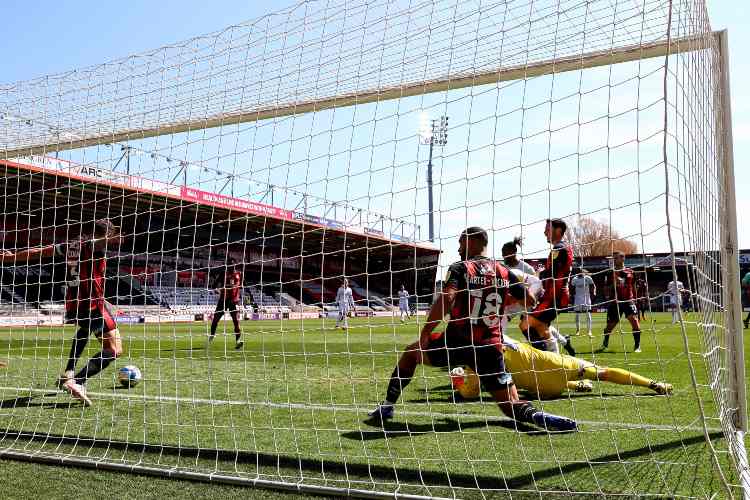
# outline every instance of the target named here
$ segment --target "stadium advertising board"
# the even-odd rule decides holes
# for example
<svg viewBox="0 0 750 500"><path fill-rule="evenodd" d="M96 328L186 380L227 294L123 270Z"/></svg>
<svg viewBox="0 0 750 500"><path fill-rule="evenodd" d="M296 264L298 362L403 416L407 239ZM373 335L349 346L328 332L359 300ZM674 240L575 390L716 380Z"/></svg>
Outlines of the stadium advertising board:
<svg viewBox="0 0 750 500"><path fill-rule="evenodd" d="M293 215L291 211L247 200L240 199L183 186L180 195L183 199L200 203L228 209L237 210L280 219L289 220L293 220Z"/></svg>

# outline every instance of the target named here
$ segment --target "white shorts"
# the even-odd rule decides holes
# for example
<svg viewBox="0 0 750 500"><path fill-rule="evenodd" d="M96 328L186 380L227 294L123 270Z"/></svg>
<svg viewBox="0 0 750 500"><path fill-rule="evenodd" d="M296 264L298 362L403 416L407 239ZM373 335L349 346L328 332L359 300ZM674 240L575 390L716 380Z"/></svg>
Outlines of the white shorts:
<svg viewBox="0 0 750 500"><path fill-rule="evenodd" d="M408 314L409 310L408 305L400 305L399 308L401 312L407 312Z"/></svg>
<svg viewBox="0 0 750 500"><path fill-rule="evenodd" d="M591 310L591 305L589 304L584 303L582 304L575 304L574 307L575 312L590 312Z"/></svg>

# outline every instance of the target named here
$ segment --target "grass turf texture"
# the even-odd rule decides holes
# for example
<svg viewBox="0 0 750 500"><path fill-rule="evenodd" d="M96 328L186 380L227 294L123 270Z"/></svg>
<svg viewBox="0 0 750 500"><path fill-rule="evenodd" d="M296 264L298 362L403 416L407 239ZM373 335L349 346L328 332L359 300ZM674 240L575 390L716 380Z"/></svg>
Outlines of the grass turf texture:
<svg viewBox="0 0 750 500"><path fill-rule="evenodd" d="M120 325L127 353L87 386L96 404L88 409L52 389L68 354L73 328L15 328L0 331L0 358L10 362L0 373L0 449L118 463L255 478L395 492L431 495L504 498L509 489L517 499L532 491L695 496L725 495L703 436L680 329L670 325L670 314L653 314L643 326L642 354L633 354L629 324L624 335L614 334L607 353L594 353L600 342L605 315L595 315L595 338L573 337L580 356L600 364L625 368L676 385L672 397L654 396L649 389L598 383L591 395L568 394L554 401L535 402L546 410L581 420L578 433L550 434L532 429L517 433L492 402L453 403L445 370L421 367L402 397L394 420L381 426L365 415L383 397L390 374L402 348L417 337L419 324L400 324L388 318L352 319L348 335L326 320L244 322L244 348L236 352L231 330L207 347L204 324ZM120 389L116 380L117 367L132 363L140 367L145 378L135 389ZM735 484L717 419L709 420L711 441L718 450L721 466ZM704 384L698 389L708 415L717 415L711 394ZM703 351L696 326L687 324L691 353ZM699 383L706 384L704 359L693 353ZM561 315L559 328L572 334L574 315ZM100 347L93 338L79 365ZM82 478L95 473L82 470Z"/></svg>

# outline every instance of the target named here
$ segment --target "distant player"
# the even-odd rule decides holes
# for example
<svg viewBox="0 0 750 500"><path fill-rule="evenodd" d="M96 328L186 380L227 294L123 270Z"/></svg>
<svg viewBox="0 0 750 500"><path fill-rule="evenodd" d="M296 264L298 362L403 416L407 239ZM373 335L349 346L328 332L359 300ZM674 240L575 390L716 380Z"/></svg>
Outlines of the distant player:
<svg viewBox="0 0 750 500"><path fill-rule="evenodd" d="M405 321L405 316L407 320L411 318L409 307L409 294L406 290L403 284L398 294L399 303L400 319L402 323Z"/></svg>
<svg viewBox="0 0 750 500"><path fill-rule="evenodd" d="M491 394L503 413L518 422L529 423L553 430L574 430L577 424L572 420L540 411L529 402L520 400L511 376L504 368L500 322L506 297L511 294L516 300L534 302L516 276L507 267L485 256L488 240L487 233L479 227L471 227L462 232L459 241L459 254L463 260L450 265L440 297L432 306L417 342L407 346L391 376L385 400L369 415L382 421L393 417L395 404L413 376L419 364L444 367L468 365L478 374L482 387ZM447 313L450 319L444 333L432 333Z"/></svg>
<svg viewBox="0 0 750 500"><path fill-rule="evenodd" d="M570 356L576 356L569 336L559 335L556 340L553 335L556 330L550 331L550 326L557 316L558 311L565 310L569 304L569 289L568 285L573 263L573 251L569 244L563 240L567 227L566 223L561 219L547 219L544 233L552 248L547 258L545 268L540 275L544 289L544 295L533 311L522 320L521 329L534 346L536 342L545 342L549 344L550 340L554 340L563 346Z"/></svg>
<svg viewBox="0 0 750 500"><path fill-rule="evenodd" d="M336 324L336 328L342 327L343 329L347 330L349 326L348 323L348 317L350 312L354 311L355 304L354 303L352 290L349 286L348 279L344 278L338 290L337 289L336 301L338 309L338 314Z"/></svg>
<svg viewBox="0 0 750 500"><path fill-rule="evenodd" d="M664 395L673 393L673 385L653 380L623 369L598 366L586 360L538 350L528 344L518 342L504 335L503 341L504 349L505 369L509 370L517 387L537 396L541 399L559 398L566 390L576 392L590 392L594 389L591 381L609 382L614 384L647 387L658 394ZM454 382L454 387L463 398L470 399L479 397L479 378L470 368L465 368L463 377L458 373L458 384L453 371L451 375Z"/></svg>
<svg viewBox="0 0 750 500"><path fill-rule="evenodd" d="M85 384L88 379L98 374L123 352L121 339L114 317L105 301L105 275L107 264L106 249L118 246L121 239L116 227L107 219L101 219L91 223L91 229L84 227L80 239L64 243L18 251L14 253L5 251L2 255L2 264L26 263L43 258L59 257L65 258L68 267L65 303L65 321L78 326L64 373L58 382L58 386L87 406L93 404L86 393ZM102 342L102 350L91 358L79 372L75 373L75 367L87 343L91 332Z"/></svg>
<svg viewBox="0 0 750 500"><path fill-rule="evenodd" d="M533 267L524 261L518 258L518 253L523 241L521 237L516 237L511 241L505 243L502 247L503 263L509 268L519 270L526 274L533 275L537 274Z"/></svg>
<svg viewBox="0 0 750 500"><path fill-rule="evenodd" d="M682 294L684 290L684 286L682 282L678 280L673 280L668 283L666 291L666 296L668 301L668 305L672 312L672 325L678 323L679 319L679 313L682 302Z"/></svg>
<svg viewBox="0 0 750 500"><path fill-rule="evenodd" d="M636 281L637 305L640 320L645 320L645 313L649 308L649 302L650 304L648 288L646 280L642 278L638 278Z"/></svg>
<svg viewBox="0 0 750 500"><path fill-rule="evenodd" d="M623 314L631 324L634 341L634 352L641 353L640 345L641 333L637 308L635 302L635 279L633 270L624 266L625 258L624 253L617 251L613 255L613 270L606 275L605 282L609 291L609 305L607 311L607 323L604 334L602 350L607 350L611 332L619 322Z"/></svg>
<svg viewBox="0 0 750 500"><path fill-rule="evenodd" d="M239 319L239 307L241 303L241 292L243 284L243 279L240 267L236 262L232 261L226 267L220 277L217 289L219 293L219 297L213 317L210 331L209 342L213 341L215 337L218 325L225 312L229 312L234 327L235 341L235 349L241 349L245 343L240 339L242 334Z"/></svg>
<svg viewBox="0 0 750 500"><path fill-rule="evenodd" d="M574 303L576 330L576 335L580 334L580 316L585 313L587 320L588 336L592 338L592 322L591 307L593 299L596 294L596 287L594 281L585 269L581 269L580 273L573 277L571 283L574 294Z"/></svg>
<svg viewBox="0 0 750 500"><path fill-rule="evenodd" d="M750 308L750 272L747 272L742 279L741 283L743 290L743 304ZM748 314L744 320L744 328L746 329L750 327L750 311L749 309Z"/></svg>

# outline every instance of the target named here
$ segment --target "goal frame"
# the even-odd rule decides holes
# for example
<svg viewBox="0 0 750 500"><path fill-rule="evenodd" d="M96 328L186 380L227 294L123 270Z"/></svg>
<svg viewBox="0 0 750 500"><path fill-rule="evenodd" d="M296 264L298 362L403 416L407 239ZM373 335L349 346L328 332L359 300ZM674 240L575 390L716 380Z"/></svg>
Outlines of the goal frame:
<svg viewBox="0 0 750 500"><path fill-rule="evenodd" d="M714 47L718 66L716 123L717 145L720 149L720 162L722 188L721 219L721 250L723 297L728 358L730 407L734 410L729 420L737 438L733 444L733 455L739 459L740 479L745 497L750 500L750 473L743 439L748 427L742 319L739 273L736 199L734 175L727 30L713 32L709 35L678 38L644 45L630 45L603 51L590 52L571 57L547 60L521 66L501 67L472 74L447 75L441 78L400 86L365 89L358 92L223 115L211 116L173 123L166 123L153 128L129 129L110 134L93 135L76 139L5 150L3 155L7 158L63 151L203 129L294 115L464 88L586 69L660 57L665 57ZM42 454L27 455L11 450L0 450L0 457L61 465L71 464L81 467L146 474L146 475L281 489L318 494L339 494L343 491L350 495L368 498L428 498L423 496L318 486L310 484L275 481L125 464L109 461L96 461Z"/></svg>

